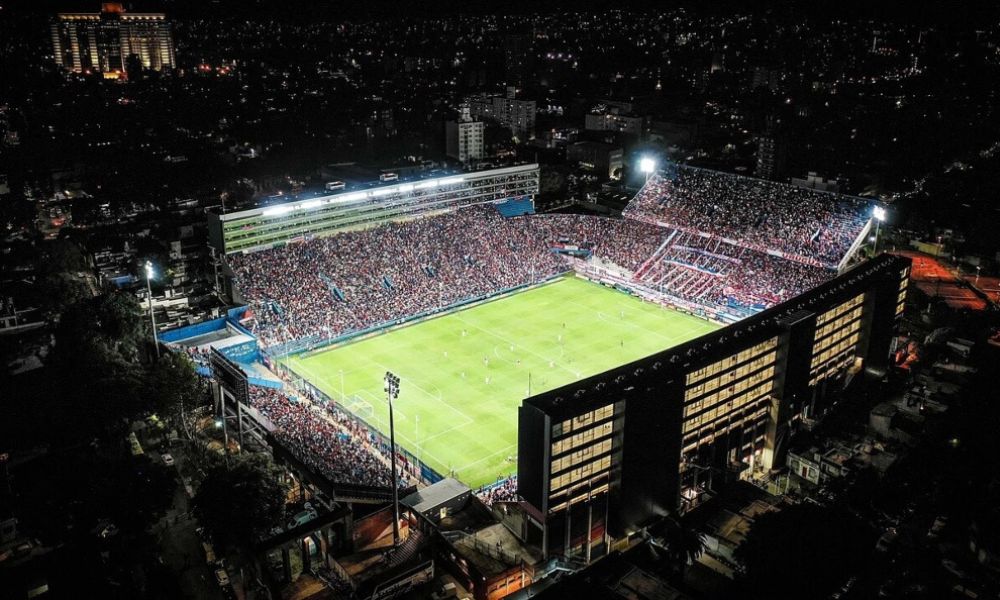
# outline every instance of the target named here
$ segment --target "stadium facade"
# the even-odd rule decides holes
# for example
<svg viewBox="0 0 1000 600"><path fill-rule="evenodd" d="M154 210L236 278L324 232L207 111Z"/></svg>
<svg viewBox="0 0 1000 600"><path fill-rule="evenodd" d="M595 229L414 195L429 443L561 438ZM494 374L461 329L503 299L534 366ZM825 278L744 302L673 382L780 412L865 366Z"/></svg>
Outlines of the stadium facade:
<svg viewBox="0 0 1000 600"><path fill-rule="evenodd" d="M523 534L550 553L589 559L598 548L605 551L612 540L621 540L657 516L696 505L710 477L735 477L782 466L789 437L805 419L822 412L835 389L841 389L856 375L866 372L878 376L887 370L892 335L904 305L909 273L909 259L883 254L802 295L711 334L591 378L525 400L519 412L518 469L519 494L526 509Z"/></svg>
<svg viewBox="0 0 1000 600"><path fill-rule="evenodd" d="M390 221L398 221L480 204L504 202L507 206L508 216L533 211L533 202L539 188L539 169L537 163L477 172L445 176L379 186L242 211L209 215L209 243L216 251L226 255L238 252L251 252L337 233L346 230L373 226Z"/></svg>

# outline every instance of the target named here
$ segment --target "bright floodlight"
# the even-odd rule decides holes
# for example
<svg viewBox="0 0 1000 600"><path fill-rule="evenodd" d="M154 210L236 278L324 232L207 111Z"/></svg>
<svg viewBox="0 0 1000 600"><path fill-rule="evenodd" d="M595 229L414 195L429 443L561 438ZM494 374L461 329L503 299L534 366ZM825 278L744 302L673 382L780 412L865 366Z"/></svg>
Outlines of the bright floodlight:
<svg viewBox="0 0 1000 600"><path fill-rule="evenodd" d="M150 261L146 261L144 266L147 279L151 279L155 277L154 267Z"/></svg>
<svg viewBox="0 0 1000 600"><path fill-rule="evenodd" d="M652 173L655 169L656 164L653 158L645 157L640 160L639 166L640 171L647 174Z"/></svg>
<svg viewBox="0 0 1000 600"><path fill-rule="evenodd" d="M883 222L886 220L886 212L885 208L876 206L873 210L873 215L876 220Z"/></svg>

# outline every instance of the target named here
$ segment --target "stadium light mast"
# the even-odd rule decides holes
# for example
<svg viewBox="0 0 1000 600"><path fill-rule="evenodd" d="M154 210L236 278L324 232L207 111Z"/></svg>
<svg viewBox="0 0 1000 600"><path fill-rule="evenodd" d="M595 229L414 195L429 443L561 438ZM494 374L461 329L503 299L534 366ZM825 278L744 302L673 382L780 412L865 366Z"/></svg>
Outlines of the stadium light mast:
<svg viewBox="0 0 1000 600"><path fill-rule="evenodd" d="M875 242L874 244L873 255L877 255L877 250L880 227L881 222L885 221L887 216L885 208L877 205L873 210L873 216L876 222Z"/></svg>
<svg viewBox="0 0 1000 600"><path fill-rule="evenodd" d="M386 393L389 409L390 438L391 454L392 495L393 501L393 547L399 547L399 500L398 496L397 455L394 432L393 399L398 398L400 378L391 372L387 371L384 378L384 389Z"/></svg>
<svg viewBox="0 0 1000 600"><path fill-rule="evenodd" d="M656 163L654 159L650 157L644 157L640 159L639 167L640 171L645 174L645 181L648 182L650 175L654 172L656 167Z"/></svg>
<svg viewBox="0 0 1000 600"><path fill-rule="evenodd" d="M155 275L154 269L152 263L147 260L144 265L145 272L146 276L147 290L148 307L150 315L152 331L152 338L157 358L160 358L160 351L158 345L155 318L152 303L151 285L150 282Z"/></svg>

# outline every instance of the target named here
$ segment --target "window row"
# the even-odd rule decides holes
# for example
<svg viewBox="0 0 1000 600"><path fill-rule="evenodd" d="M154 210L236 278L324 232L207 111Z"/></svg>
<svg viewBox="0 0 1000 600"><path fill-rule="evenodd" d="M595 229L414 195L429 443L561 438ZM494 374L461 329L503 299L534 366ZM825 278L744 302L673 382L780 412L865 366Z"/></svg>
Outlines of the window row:
<svg viewBox="0 0 1000 600"><path fill-rule="evenodd" d="M865 294L862 293L830 310L823 313L817 317L817 325L818 327L823 325L829 321L862 304Z"/></svg>
<svg viewBox="0 0 1000 600"><path fill-rule="evenodd" d="M613 403L557 423L552 426L552 437L555 438L589 426L594 423L600 421L610 418L614 413L614 405Z"/></svg>
<svg viewBox="0 0 1000 600"><path fill-rule="evenodd" d="M841 355L845 351L855 347L860 338L860 333L856 332L840 340L836 343L825 347L817 354L813 356L810 368L814 370L818 367L831 359L832 357Z"/></svg>
<svg viewBox="0 0 1000 600"><path fill-rule="evenodd" d="M763 382L773 385L772 378L776 369L772 365L733 385L723 389L715 393L699 399L689 404L685 405L683 414L685 418L691 415L695 415L705 409L727 401L732 397L754 387Z"/></svg>
<svg viewBox="0 0 1000 600"><path fill-rule="evenodd" d="M836 332L852 321L860 319L863 309L861 306L856 308L834 320L828 322L821 327L817 327L814 336L814 341L818 343L822 339Z"/></svg>
<svg viewBox="0 0 1000 600"><path fill-rule="evenodd" d="M769 396L772 390L772 382L766 382L725 403L720 404L705 411L685 419L682 432L686 434L703 426L713 423L718 420L731 418L733 414L739 413L747 406Z"/></svg>
<svg viewBox="0 0 1000 600"><path fill-rule="evenodd" d="M728 385L768 366L773 367L777 353L771 352L767 354L720 375L714 378L695 385L686 390L685 395L685 404L715 389Z"/></svg>
<svg viewBox="0 0 1000 600"><path fill-rule="evenodd" d="M825 350L835 345L844 339L857 335L861 328L861 320L855 320L855 321L845 324L835 333L815 342L813 348L813 357L817 356Z"/></svg>
<svg viewBox="0 0 1000 600"><path fill-rule="evenodd" d="M613 421L607 421L563 439L556 441L551 444L551 456L558 456L575 448L587 445L598 439L611 435L613 430Z"/></svg>
<svg viewBox="0 0 1000 600"><path fill-rule="evenodd" d="M612 446L612 439L608 437L592 445L565 455L561 457L552 459L550 473L555 474L590 460L597 456L610 453Z"/></svg>
<svg viewBox="0 0 1000 600"><path fill-rule="evenodd" d="M777 338L773 337L761 343L746 349L736 354L730 356L722 360L699 369L688 374L686 378L686 384L691 385L697 382L732 368L755 357L767 351L774 350L777 346Z"/></svg>
<svg viewBox="0 0 1000 600"><path fill-rule="evenodd" d="M611 456L606 456L590 463L585 464L561 475L554 477L550 480L550 495L554 494L561 489L566 488L578 483L582 483L594 475L610 469L611 463Z"/></svg>

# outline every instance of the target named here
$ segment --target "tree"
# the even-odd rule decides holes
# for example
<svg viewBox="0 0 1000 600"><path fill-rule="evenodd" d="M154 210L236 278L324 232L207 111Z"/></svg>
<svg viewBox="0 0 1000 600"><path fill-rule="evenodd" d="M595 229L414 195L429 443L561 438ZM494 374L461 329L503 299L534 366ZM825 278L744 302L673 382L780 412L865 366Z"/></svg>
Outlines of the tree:
<svg viewBox="0 0 1000 600"><path fill-rule="evenodd" d="M699 558L705 549L705 539L703 534L685 525L673 518L667 518L664 523L664 529L662 534L664 545L668 552L668 559L677 576L682 579L687 566Z"/></svg>
<svg viewBox="0 0 1000 600"><path fill-rule="evenodd" d="M87 287L83 282L68 273L48 273L38 278L35 284L35 292L32 299L35 304L40 307L47 318L53 319L59 315L68 307L90 296Z"/></svg>
<svg viewBox="0 0 1000 600"><path fill-rule="evenodd" d="M51 367L58 376L54 381L52 417L52 427L73 439L97 436L111 438L122 434L127 421L147 412L147 403L142 400L149 391L143 387L144 371L136 360L142 332L141 314L133 297L115 293L86 299L73 304L63 312L55 332L56 344Z"/></svg>
<svg viewBox="0 0 1000 600"><path fill-rule="evenodd" d="M185 412L198 406L207 397L204 382L195 371L193 363L187 355L178 353L166 353L147 368L145 379L145 385L150 401L150 409L164 416L183 416Z"/></svg>
<svg viewBox="0 0 1000 600"><path fill-rule="evenodd" d="M78 364L81 359L88 359L87 353L94 351L109 360L135 361L139 354L139 348L144 337L142 313L137 300L129 294L115 292L79 301L65 310L56 331L57 353L71 364Z"/></svg>
<svg viewBox="0 0 1000 600"><path fill-rule="evenodd" d="M228 465L221 461L207 469L206 475L192 501L193 513L209 534L215 546L222 552L247 552L273 528L282 523L287 488L280 478L280 471L266 454L243 454L228 457Z"/></svg>
<svg viewBox="0 0 1000 600"><path fill-rule="evenodd" d="M756 520L745 540L734 553L744 568L742 580L747 598L825 598L845 580L863 568L875 541L871 529L847 511L810 504L801 504L763 515Z"/></svg>
<svg viewBox="0 0 1000 600"><path fill-rule="evenodd" d="M36 264L36 269L42 273L74 273L87 267L85 259L77 246L72 242L66 239L57 239L46 244L42 247L42 251Z"/></svg>

